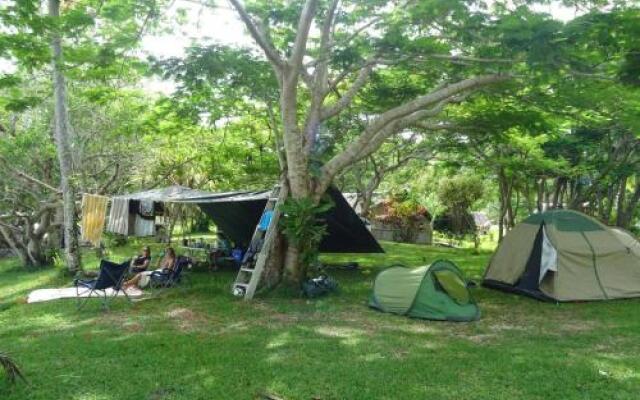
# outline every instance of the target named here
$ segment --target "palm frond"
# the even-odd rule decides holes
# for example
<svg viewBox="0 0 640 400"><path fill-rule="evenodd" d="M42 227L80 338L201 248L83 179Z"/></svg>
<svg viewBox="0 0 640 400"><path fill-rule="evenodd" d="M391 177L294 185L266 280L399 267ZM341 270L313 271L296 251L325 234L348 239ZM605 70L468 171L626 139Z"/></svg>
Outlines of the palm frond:
<svg viewBox="0 0 640 400"><path fill-rule="evenodd" d="M0 365L4 370L8 380L10 384L15 384L18 379L19 379L26 383L26 380L15 361L11 358L8 354L0 352Z"/></svg>

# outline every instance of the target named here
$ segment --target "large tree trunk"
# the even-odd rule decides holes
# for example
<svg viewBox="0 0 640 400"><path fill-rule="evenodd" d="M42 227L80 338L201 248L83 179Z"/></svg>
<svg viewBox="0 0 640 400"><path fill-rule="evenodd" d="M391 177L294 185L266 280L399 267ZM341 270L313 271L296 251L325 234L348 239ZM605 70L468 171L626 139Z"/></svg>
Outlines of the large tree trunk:
<svg viewBox="0 0 640 400"><path fill-rule="evenodd" d="M289 189L289 196L294 199L301 199L309 196L311 184L308 172L308 160L304 148L304 137L301 133L298 124L297 92L298 78L297 73L292 73L290 66L285 66L282 72L280 100L283 129L283 138L287 169L286 171ZM300 256L300 249L288 240L285 253L284 276L285 281L293 287L299 287L304 277L303 267Z"/></svg>
<svg viewBox="0 0 640 400"><path fill-rule="evenodd" d="M67 265L70 273L74 273L81 269L81 265L78 236L76 225L75 192L72 180L72 155L71 151L65 80L61 70L62 64L62 49L60 33L54 32L51 46L53 54L52 65L53 70L54 98L55 109L54 114L54 134L59 162L61 179L61 188L63 195L64 225L64 235ZM55 20L59 20L60 0L48 0L49 6L49 15Z"/></svg>
<svg viewBox="0 0 640 400"><path fill-rule="evenodd" d="M282 80L281 99L280 99L283 124L283 136L287 167L287 174L290 196L295 199L300 199L309 196L310 181L309 181L307 157L304 150L304 139L299 130L297 116L297 79L293 80L285 70Z"/></svg>
<svg viewBox="0 0 640 400"><path fill-rule="evenodd" d="M283 276L283 270L285 262L285 254L287 250L285 236L279 233L274 239L273 247L267 260L262 278L262 286L265 290L269 290L277 286L282 282Z"/></svg>
<svg viewBox="0 0 640 400"><path fill-rule="evenodd" d="M285 254L284 275L285 280L293 286L291 287L298 287L302 282L306 274L306 266L302 263L300 250L294 245L288 243Z"/></svg>

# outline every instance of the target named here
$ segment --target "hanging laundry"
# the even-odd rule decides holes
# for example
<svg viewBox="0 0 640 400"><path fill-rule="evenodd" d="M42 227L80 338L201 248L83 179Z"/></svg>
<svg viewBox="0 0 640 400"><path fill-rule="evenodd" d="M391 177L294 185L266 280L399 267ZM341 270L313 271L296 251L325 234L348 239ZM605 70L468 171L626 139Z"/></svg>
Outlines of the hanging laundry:
<svg viewBox="0 0 640 400"><path fill-rule="evenodd" d="M107 228L108 232L124 235L129 235L129 199L114 197L112 201Z"/></svg>
<svg viewBox="0 0 640 400"><path fill-rule="evenodd" d="M156 217L159 216L163 216L164 214L164 203L160 202L154 202L154 213Z"/></svg>
<svg viewBox="0 0 640 400"><path fill-rule="evenodd" d="M140 202L140 200L133 199L129 199L129 213L131 214L135 214L139 212Z"/></svg>
<svg viewBox="0 0 640 400"><path fill-rule="evenodd" d="M140 237L147 236L151 236L155 235L155 217L150 218L141 216L136 214L135 216L134 231L134 235Z"/></svg>
<svg viewBox="0 0 640 400"><path fill-rule="evenodd" d="M81 226L82 240L90 242L95 246L99 245L102 237L102 233L104 229L108 198L103 196L88 194L83 194L82 201L82 215Z"/></svg>
<svg viewBox="0 0 640 400"><path fill-rule="evenodd" d="M139 210L138 212L141 216L146 217L153 217L155 216L154 209L154 202L150 200L142 200L140 201Z"/></svg>

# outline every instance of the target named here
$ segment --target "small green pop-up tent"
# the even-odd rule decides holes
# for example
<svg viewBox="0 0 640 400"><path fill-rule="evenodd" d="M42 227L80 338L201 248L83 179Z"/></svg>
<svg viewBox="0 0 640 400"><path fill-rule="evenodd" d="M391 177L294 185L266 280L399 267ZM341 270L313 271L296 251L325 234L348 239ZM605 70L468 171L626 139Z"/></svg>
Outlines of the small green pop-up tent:
<svg viewBox="0 0 640 400"><path fill-rule="evenodd" d="M417 268L395 267L389 268L379 273L375 280L373 292L368 305L381 311L414 317L435 320L460 321L473 321L479 318L480 312L467 287L465 279L461 271L451 262L447 260L438 260L430 265Z"/></svg>

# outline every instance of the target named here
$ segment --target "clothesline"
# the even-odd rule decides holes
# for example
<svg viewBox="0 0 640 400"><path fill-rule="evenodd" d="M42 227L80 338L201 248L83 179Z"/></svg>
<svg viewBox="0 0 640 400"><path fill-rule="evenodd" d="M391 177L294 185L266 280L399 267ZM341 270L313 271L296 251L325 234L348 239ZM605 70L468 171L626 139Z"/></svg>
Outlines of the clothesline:
<svg viewBox="0 0 640 400"><path fill-rule="evenodd" d="M137 200L119 196L111 198L103 196L85 193L82 198L82 215L81 226L82 240L90 242L95 246L99 245L104 231L129 236L153 236L156 232L156 216L164 216L164 209L161 204L150 200ZM111 205L107 219L107 212L109 201Z"/></svg>

